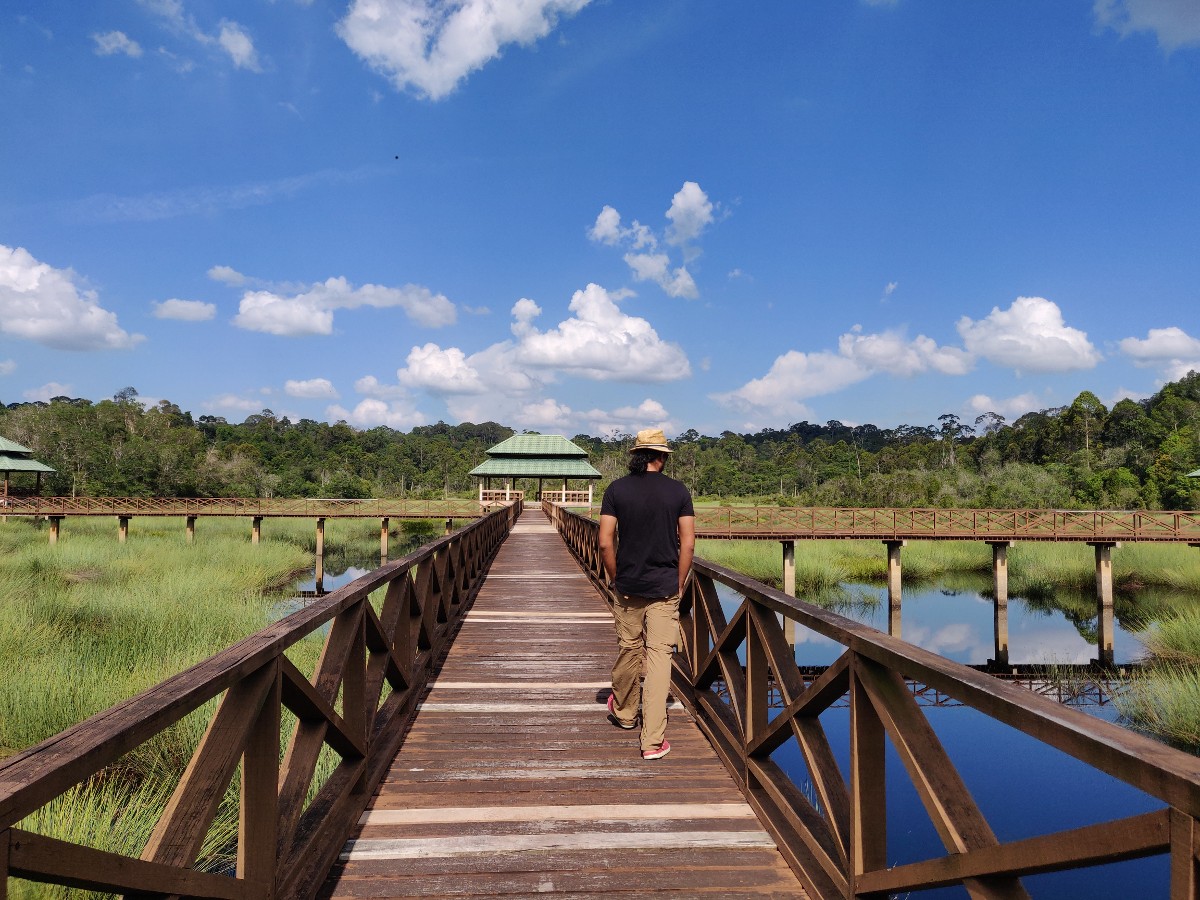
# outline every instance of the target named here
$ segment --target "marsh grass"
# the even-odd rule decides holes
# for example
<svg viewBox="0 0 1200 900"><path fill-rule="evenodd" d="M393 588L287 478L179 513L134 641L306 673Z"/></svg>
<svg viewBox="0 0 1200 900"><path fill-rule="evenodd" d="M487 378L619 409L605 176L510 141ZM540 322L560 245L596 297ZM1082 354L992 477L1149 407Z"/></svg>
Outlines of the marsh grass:
<svg viewBox="0 0 1200 900"><path fill-rule="evenodd" d="M28 747L179 672L262 628L270 619L278 590L311 569L315 532L310 521L269 520L258 547L251 544L248 525L243 520L201 519L193 546L186 543L182 520L134 518L127 543L119 544L113 521L80 517L65 521L59 544L49 547L44 526L16 519L0 523L0 662L6 673L0 684L0 758ZM108 850L138 853L193 752L216 706L214 701L138 747L85 784L68 792L21 823L21 827ZM235 777L206 843L205 866L225 867L237 828ZM327 547L352 543L378 551L378 528L374 523L340 523L326 530ZM306 673L314 670L323 638L315 634L289 649L289 655ZM82 894L14 881L9 894L15 897L76 897ZM328 777L337 759L323 758L318 785Z"/></svg>
<svg viewBox="0 0 1200 900"><path fill-rule="evenodd" d="M1115 700L1118 710L1135 727L1157 736L1176 746L1194 753L1200 751L1200 671L1195 666L1172 662L1160 662L1131 680Z"/></svg>

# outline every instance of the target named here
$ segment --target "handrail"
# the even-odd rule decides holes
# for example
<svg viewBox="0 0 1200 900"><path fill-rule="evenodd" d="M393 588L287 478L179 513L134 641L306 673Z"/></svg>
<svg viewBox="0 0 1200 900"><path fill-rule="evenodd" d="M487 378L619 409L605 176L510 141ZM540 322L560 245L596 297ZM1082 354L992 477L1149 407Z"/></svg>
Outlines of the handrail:
<svg viewBox="0 0 1200 900"><path fill-rule="evenodd" d="M366 575L166 681L0 763L0 898L8 876L99 891L212 898L311 898L395 754L435 662L479 588L490 562L523 508L519 502L496 511ZM27 816L222 693L217 710L141 856L136 859L28 832L17 826ZM221 799L240 762L242 769L237 876L198 872L194 866ZM310 680L283 654L290 646L327 625L330 629L314 674ZM322 747L329 746L341 758L335 770L306 805ZM280 762L280 717L286 707L298 720ZM369 601L372 592L386 589L379 610Z"/></svg>
<svg viewBox="0 0 1200 900"><path fill-rule="evenodd" d="M451 498L442 500L309 498L149 498L127 497L9 497L0 499L0 515L56 516L101 515L213 516L339 518L385 518L471 519L479 517L496 505L491 503L486 510L478 499ZM511 500L522 499L514 491Z"/></svg>
<svg viewBox="0 0 1200 900"><path fill-rule="evenodd" d="M1025 897L1019 877L1157 854L1171 854L1172 898L1200 898L1200 759L1103 720L1099 720L795 598L725 568L697 559L681 604L682 647L674 660L673 689L700 725L812 895L824 898L884 896L960 882L976 897ZM905 684L905 678L922 683L1165 802L1166 809L1028 839L1000 843ZM885 755L886 741L895 748L948 852L942 857L888 869ZM806 688L777 616L784 616L846 647L839 659ZM562 507L542 505L593 582L607 595L597 544L598 523ZM843 778L819 716L848 693L850 709L850 777ZM793 740L807 765L816 803L798 789L769 754ZM735 614L727 620L716 592L718 583L743 598ZM769 702L772 689L781 695L783 708L772 717Z"/></svg>

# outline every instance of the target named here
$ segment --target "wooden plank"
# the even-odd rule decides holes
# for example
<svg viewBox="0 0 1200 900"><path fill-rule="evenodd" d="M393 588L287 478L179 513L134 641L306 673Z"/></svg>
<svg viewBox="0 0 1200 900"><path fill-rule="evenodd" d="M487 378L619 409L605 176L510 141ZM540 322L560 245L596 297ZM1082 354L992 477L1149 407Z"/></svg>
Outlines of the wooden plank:
<svg viewBox="0 0 1200 900"><path fill-rule="evenodd" d="M223 898L233 900L254 896L247 888L246 883L226 876L204 873L136 859L73 844L53 838L13 829L11 838L9 874L16 877L49 882L92 891L176 894L200 898Z"/></svg>
<svg viewBox="0 0 1200 900"><path fill-rule="evenodd" d="M932 860L898 866L885 871L868 873L858 880L858 889L861 894L887 894L945 886L989 875L1016 877L1085 866L1110 863L1161 853L1170 846L1173 832L1170 822L1171 810L1162 810L1119 820L967 851Z"/></svg>

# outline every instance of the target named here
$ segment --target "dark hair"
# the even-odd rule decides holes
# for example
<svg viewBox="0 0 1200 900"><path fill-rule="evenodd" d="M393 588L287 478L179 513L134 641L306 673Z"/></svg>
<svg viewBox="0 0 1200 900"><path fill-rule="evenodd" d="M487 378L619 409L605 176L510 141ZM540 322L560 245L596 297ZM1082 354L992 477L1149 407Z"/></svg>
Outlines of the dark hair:
<svg viewBox="0 0 1200 900"><path fill-rule="evenodd" d="M668 454L656 450L648 449L638 449L631 452L628 464L628 470L629 474L643 474L647 469L649 463L659 459L666 460Z"/></svg>

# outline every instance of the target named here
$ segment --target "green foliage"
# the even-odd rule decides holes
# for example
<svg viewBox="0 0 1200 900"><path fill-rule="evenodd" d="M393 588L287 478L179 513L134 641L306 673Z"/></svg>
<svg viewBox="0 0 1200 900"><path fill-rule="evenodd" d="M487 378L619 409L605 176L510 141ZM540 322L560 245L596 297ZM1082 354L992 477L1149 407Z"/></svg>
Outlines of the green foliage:
<svg viewBox="0 0 1200 900"><path fill-rule="evenodd" d="M801 422L748 435L727 431L713 438L689 429L678 436L668 472L684 481L698 498L791 505L904 507L1186 509L1200 508L1200 480L1186 477L1200 466L1200 375L1191 373L1145 401L1120 400L1110 411L1091 391L1083 391L1067 406L1028 413L1011 424L995 412L979 415L972 426L945 412L928 425L875 426ZM42 485L44 494L98 496L468 497L475 487L468 473L485 459L486 450L515 432L496 423L421 426L406 434L384 427L359 431L342 422L291 421L265 409L237 425L213 416L193 417L166 400L146 408L131 387L101 402L66 398L0 407L0 434L25 445L57 472ZM624 474L630 435L615 432L605 437L574 436L603 476L598 489ZM536 481L516 485L532 492Z"/></svg>

